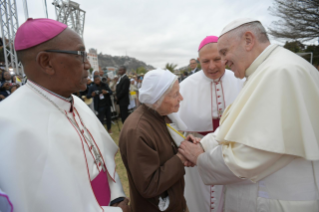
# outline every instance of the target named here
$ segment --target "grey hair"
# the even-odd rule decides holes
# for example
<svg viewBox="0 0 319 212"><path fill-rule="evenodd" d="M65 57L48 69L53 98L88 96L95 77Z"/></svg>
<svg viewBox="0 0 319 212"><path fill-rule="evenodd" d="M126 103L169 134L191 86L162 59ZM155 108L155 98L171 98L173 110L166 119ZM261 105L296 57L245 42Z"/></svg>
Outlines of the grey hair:
<svg viewBox="0 0 319 212"><path fill-rule="evenodd" d="M161 105L165 97L172 89L175 83L178 79L177 75L169 87L159 99L153 104L145 104L145 105L154 110L157 110Z"/></svg>
<svg viewBox="0 0 319 212"><path fill-rule="evenodd" d="M269 38L266 30L261 23L256 21L257 22L253 22L245 24L229 32L229 35L232 37L239 39L243 36L243 34L247 32L248 31L252 32L260 43L264 43L269 42Z"/></svg>

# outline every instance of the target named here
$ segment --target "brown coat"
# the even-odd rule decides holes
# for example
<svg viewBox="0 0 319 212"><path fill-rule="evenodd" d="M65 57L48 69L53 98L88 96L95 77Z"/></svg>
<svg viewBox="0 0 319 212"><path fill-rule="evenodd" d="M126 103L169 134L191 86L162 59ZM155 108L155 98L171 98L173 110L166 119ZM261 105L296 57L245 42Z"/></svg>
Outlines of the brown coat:
<svg viewBox="0 0 319 212"><path fill-rule="evenodd" d="M170 204L168 208L165 212L184 212L186 209L186 203L183 195L184 191L184 167L180 159L176 156L177 148L167 129L164 119L166 117L161 117L158 113L149 108L144 105L140 105L126 120L120 135L119 143L121 155L127 171L130 187L130 191L131 207L133 212L159 212L158 205L159 197L169 195L170 200Z"/></svg>

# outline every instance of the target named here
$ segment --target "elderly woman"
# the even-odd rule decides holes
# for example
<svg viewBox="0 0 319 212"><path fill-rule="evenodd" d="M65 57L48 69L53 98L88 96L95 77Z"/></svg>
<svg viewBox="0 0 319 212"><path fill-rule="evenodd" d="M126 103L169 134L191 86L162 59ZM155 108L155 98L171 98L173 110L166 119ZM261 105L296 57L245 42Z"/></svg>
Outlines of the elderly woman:
<svg viewBox="0 0 319 212"><path fill-rule="evenodd" d="M179 83L176 76L169 71L157 69L151 71L146 74L140 90L139 100L142 104L131 114L125 122L120 135L119 144L123 161L127 170L129 180L130 188L131 208L133 212L157 212L161 211L172 212L183 212L187 211L186 202L183 195L184 189L184 164L188 164L186 160L182 155L178 153L178 148L169 131L167 124L171 122L167 115L177 112L179 108L179 104L183 99L179 91Z"/></svg>

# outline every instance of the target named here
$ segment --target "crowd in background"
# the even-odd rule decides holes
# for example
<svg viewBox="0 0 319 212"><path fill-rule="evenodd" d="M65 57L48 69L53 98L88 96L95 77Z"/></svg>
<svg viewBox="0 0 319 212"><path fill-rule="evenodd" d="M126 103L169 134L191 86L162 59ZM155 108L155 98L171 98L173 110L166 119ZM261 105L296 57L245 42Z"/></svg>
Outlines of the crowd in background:
<svg viewBox="0 0 319 212"><path fill-rule="evenodd" d="M22 84L23 79L22 76L16 75L11 75L9 71L5 71L0 69L0 102L6 98L7 98L20 87L23 83Z"/></svg>
<svg viewBox="0 0 319 212"><path fill-rule="evenodd" d="M94 70L87 80L87 88L85 91L74 93L83 100L94 112L100 120L102 124L106 124L107 129L109 133L112 133L111 129L112 119L120 117L123 123L129 114L139 105L138 98L138 90L141 86L143 75L138 75L134 74L126 75L126 66L121 66L117 71L117 75L110 77L101 70Z"/></svg>
<svg viewBox="0 0 319 212"><path fill-rule="evenodd" d="M131 75L126 76L126 66L122 66L118 69L117 74L111 78L100 68L100 70L94 70L91 75L88 76L87 81L87 89L74 94L83 100L92 110L98 117L102 124L106 124L108 132L112 134L111 127L112 119L120 117L123 123L129 114L139 105L138 96L138 90L141 86L143 75L129 74ZM2 70L0 68L0 102L7 98L20 87L28 80L19 75L12 74L8 71Z"/></svg>
<svg viewBox="0 0 319 212"><path fill-rule="evenodd" d="M83 91L74 94L83 100L92 110L98 117L102 124L106 124L108 132L112 133L111 129L112 119L120 117L123 123L129 114L135 110L140 104L138 98L139 93L138 91L141 86L144 74L139 75L135 74L130 74L126 76L126 66L122 66L118 69L117 74L111 78L100 68L100 70L94 70L87 80L87 89ZM12 76L9 71L1 70L0 68L0 102L7 98L21 86L25 84L22 76L13 74ZM197 60L193 58L189 61L189 71L183 71L179 78L179 82L183 81L189 76L197 72L201 69ZM319 64L315 66L319 70ZM125 76L126 81L122 76Z"/></svg>

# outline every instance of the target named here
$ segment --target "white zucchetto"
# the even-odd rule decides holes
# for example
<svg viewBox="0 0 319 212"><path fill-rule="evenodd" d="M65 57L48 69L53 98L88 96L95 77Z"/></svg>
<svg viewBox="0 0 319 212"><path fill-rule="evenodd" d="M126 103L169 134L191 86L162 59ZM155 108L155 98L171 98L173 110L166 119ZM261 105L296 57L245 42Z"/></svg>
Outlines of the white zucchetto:
<svg viewBox="0 0 319 212"><path fill-rule="evenodd" d="M259 20L248 18L241 18L237 19L231 22L223 28L223 29L219 37L220 37L226 33L239 27L245 24L255 22L260 22Z"/></svg>
<svg viewBox="0 0 319 212"><path fill-rule="evenodd" d="M141 88L139 90L139 99L140 103L153 104L161 98L161 97L167 90L171 85L177 78L177 76L169 71L170 70L165 70L161 69L157 68L159 69L152 70L146 73L143 80Z"/></svg>

